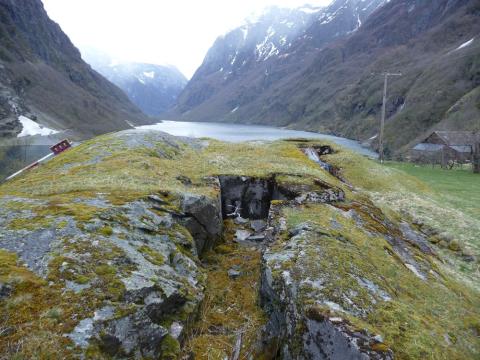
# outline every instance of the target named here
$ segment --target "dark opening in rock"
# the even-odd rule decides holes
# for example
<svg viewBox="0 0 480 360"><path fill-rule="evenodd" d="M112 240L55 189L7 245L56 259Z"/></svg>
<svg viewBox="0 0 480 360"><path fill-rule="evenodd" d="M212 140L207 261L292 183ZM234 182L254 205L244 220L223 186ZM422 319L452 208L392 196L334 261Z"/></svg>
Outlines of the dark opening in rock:
<svg viewBox="0 0 480 360"><path fill-rule="evenodd" d="M241 216L242 218L255 219L262 219L267 218L270 207L270 203L273 197L275 185L273 179L263 179L241 176L219 176L221 188L222 212L223 218L236 217Z"/></svg>
<svg viewBox="0 0 480 360"><path fill-rule="evenodd" d="M265 219L268 217L271 200L291 200L300 194L292 190L284 188L277 184L274 177L265 179L242 176L219 176L221 189L222 215L224 219L229 218L237 218L239 217L252 220Z"/></svg>

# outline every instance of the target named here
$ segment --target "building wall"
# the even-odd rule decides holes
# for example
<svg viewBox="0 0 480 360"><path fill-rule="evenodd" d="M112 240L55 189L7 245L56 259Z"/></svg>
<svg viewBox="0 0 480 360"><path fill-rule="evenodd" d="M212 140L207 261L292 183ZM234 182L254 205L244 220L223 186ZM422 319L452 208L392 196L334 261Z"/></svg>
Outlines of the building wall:
<svg viewBox="0 0 480 360"><path fill-rule="evenodd" d="M410 155L411 161L418 163L423 163L445 165L451 160L463 163L471 161L471 154L467 153L462 153L458 152L451 148L446 146L443 151L429 151L411 150Z"/></svg>

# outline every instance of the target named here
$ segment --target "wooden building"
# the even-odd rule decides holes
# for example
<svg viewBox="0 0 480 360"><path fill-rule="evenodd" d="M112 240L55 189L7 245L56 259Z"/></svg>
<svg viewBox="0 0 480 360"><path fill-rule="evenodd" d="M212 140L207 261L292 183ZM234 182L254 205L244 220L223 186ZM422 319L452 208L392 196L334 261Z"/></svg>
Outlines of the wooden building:
<svg viewBox="0 0 480 360"><path fill-rule="evenodd" d="M444 166L450 162L455 161L459 163L464 163L472 161L472 158L475 144L480 140L479 134L469 131L435 131L421 142L417 144L411 149L410 154L411 160L415 162L438 164Z"/></svg>

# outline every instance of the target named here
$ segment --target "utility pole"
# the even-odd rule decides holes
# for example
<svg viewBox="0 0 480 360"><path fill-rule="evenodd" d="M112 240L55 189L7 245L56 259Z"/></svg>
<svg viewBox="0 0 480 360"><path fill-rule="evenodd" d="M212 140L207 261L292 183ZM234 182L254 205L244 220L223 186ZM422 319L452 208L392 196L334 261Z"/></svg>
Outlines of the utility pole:
<svg viewBox="0 0 480 360"><path fill-rule="evenodd" d="M477 138L476 142L473 145L473 156L472 167L473 173L480 173L480 138Z"/></svg>
<svg viewBox="0 0 480 360"><path fill-rule="evenodd" d="M400 73L390 73L386 72L385 74L384 72L384 81L383 102L382 107L381 122L380 126L379 145L379 158L381 163L385 162L384 161L384 127L385 121L386 107L387 95L388 77L391 76L402 76L402 74Z"/></svg>

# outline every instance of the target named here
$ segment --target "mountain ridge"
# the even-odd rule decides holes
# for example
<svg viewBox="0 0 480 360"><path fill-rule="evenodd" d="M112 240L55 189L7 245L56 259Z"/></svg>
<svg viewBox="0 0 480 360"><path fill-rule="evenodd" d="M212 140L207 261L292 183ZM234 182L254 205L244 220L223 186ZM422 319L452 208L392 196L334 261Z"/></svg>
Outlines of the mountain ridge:
<svg viewBox="0 0 480 360"><path fill-rule="evenodd" d="M0 76L0 80L2 92L0 102L1 108L0 135L8 137L16 136L22 129L17 116L25 115L42 124L58 130L70 130L73 137L81 139L107 132L130 128L129 124L146 124L152 122L143 113L130 102L120 89L106 80L81 59L80 53L61 29L59 25L49 18L40 0L0 0L0 35L0 58L2 70Z"/></svg>
<svg viewBox="0 0 480 360"><path fill-rule="evenodd" d="M326 31L319 26L323 21L313 22L295 42L287 52L270 59L266 65L251 68L229 81L219 79L218 75L203 75L209 56L180 96L176 106L169 115L182 120L256 123L329 133L365 141L377 134L383 87L382 72L387 71L401 71L406 75L390 82L387 109L386 142L389 155L400 154L405 151L410 143L437 126L443 128L457 127L470 131L475 125L473 120L466 119L459 123L445 112L465 95L477 87L478 53L474 43L461 49L467 59L458 62L443 56L479 33L479 13L475 1L459 1L431 0L427 2L392 0L387 2L369 3L373 11L361 21L356 29L351 9L364 2L336 1L323 12L324 16L349 4L348 26L352 27L341 36L322 38ZM427 88L449 89L439 108L426 94ZM476 96L469 96L466 106L472 114L480 114L476 109ZM429 70L432 64L448 76L447 81ZM417 77L424 75L426 82L414 85ZM419 89L424 94L422 100L416 100ZM334 28L335 20L326 25ZM399 129L405 130L398 137Z"/></svg>
<svg viewBox="0 0 480 360"><path fill-rule="evenodd" d="M135 62L117 61L108 55L90 47L82 47L81 51L83 59L88 63L97 71L124 91L131 101L137 106L146 114L150 116L158 116L174 105L178 95L183 89L187 83L187 79L174 65L168 64L158 64Z"/></svg>

